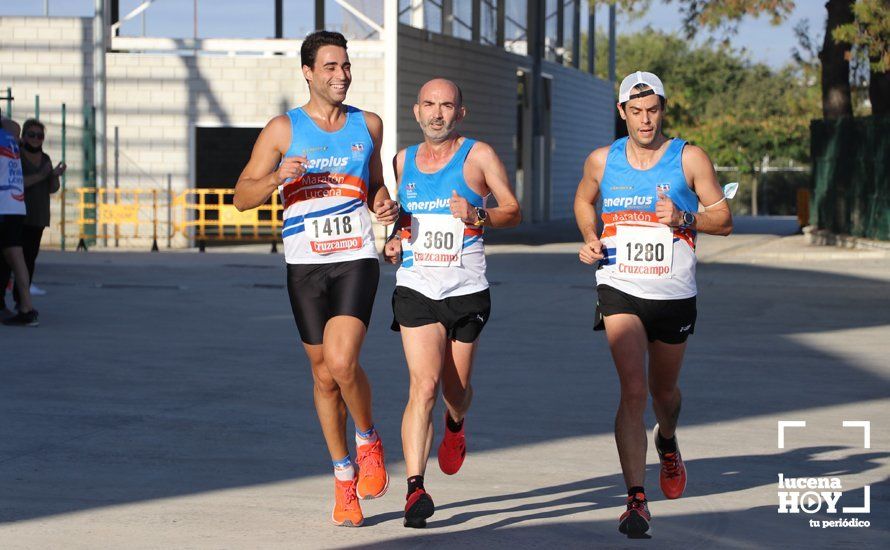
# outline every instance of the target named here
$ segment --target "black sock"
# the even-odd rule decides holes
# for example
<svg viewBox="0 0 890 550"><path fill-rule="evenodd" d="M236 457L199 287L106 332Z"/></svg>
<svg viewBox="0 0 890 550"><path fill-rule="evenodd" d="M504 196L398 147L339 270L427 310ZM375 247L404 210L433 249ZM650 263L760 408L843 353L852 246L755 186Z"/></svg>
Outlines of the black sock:
<svg viewBox="0 0 890 550"><path fill-rule="evenodd" d="M407 478L408 488L407 496L410 496L415 490L420 489L424 489L424 475L418 475Z"/></svg>
<svg viewBox="0 0 890 550"><path fill-rule="evenodd" d="M463 419L459 422L454 421L451 416L450 413L446 412L446 426L450 432L456 433L460 431L462 427L464 421Z"/></svg>
<svg viewBox="0 0 890 550"><path fill-rule="evenodd" d="M630 487L628 490L628 496L633 498L636 494L641 493L645 494L645 492L644 487L640 486L633 486L635 487Z"/></svg>
<svg viewBox="0 0 890 550"><path fill-rule="evenodd" d="M664 439L659 430L657 433L657 439L656 443L659 450L663 453L673 453L677 452L677 444L675 436L669 439Z"/></svg>

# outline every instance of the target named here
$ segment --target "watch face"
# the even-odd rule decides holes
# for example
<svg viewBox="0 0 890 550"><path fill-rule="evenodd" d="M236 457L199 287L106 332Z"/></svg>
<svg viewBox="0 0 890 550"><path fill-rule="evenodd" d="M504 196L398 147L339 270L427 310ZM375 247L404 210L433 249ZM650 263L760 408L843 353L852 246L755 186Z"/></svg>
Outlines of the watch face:
<svg viewBox="0 0 890 550"><path fill-rule="evenodd" d="M695 220L695 218L693 214L689 212L685 212L683 216L683 218L684 224L689 225L693 224Z"/></svg>

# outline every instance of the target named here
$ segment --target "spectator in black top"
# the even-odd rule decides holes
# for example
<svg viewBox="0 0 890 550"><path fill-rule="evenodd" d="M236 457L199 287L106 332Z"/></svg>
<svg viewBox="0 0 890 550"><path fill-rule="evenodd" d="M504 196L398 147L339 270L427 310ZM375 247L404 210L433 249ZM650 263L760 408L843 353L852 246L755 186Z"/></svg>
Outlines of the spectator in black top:
<svg viewBox="0 0 890 550"><path fill-rule="evenodd" d="M50 194L57 192L60 187L59 177L66 171L65 163L59 163L54 169L51 159L43 150L45 135L45 126L36 119L27 119L22 128L21 152L22 172L24 177L26 213L22 234L22 247L32 287L30 291L34 294L44 293L33 285L35 264L44 230L50 223ZM0 284L4 290L8 283L10 271L4 262L0 267ZM14 301L19 302L17 290Z"/></svg>

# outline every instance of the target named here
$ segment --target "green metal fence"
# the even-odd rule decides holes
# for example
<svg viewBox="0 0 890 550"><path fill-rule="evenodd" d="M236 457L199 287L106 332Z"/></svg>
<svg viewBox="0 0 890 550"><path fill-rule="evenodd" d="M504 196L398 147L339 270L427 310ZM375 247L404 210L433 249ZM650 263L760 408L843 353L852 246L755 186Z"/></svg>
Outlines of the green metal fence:
<svg viewBox="0 0 890 550"><path fill-rule="evenodd" d="M811 123L811 149L813 162L810 225L836 233L871 239L890 240L890 155L890 117L868 117L831 120L816 120Z"/></svg>

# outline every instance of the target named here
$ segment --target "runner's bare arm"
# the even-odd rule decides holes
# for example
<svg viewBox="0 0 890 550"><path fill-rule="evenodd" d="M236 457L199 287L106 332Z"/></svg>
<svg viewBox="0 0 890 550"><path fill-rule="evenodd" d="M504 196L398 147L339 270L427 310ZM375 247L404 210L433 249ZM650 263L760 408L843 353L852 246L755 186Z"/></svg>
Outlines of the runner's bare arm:
<svg viewBox="0 0 890 550"><path fill-rule="evenodd" d="M401 230L401 223L395 223L391 233L388 237L384 247L384 256L385 260L396 265L402 258ZM401 149L393 158L393 170L396 182L397 189L400 184L400 180L405 158L405 150Z"/></svg>
<svg viewBox="0 0 890 550"><path fill-rule="evenodd" d="M384 181L381 152L383 133L383 124L379 116L374 113L365 111L364 113L366 124L372 139L374 148L369 167L368 200L369 206L376 216L379 223L386 225L394 224L398 215L398 204L392 200L386 187Z"/></svg>
<svg viewBox="0 0 890 550"><path fill-rule="evenodd" d="M702 233L725 236L731 234L733 227L732 217L728 202L724 197L722 188L719 183L711 161L707 154L698 146L688 145L683 149L682 162L685 175L693 190L698 197L701 204L705 206L705 211L694 213L695 219L694 229Z"/></svg>
<svg viewBox="0 0 890 550"><path fill-rule="evenodd" d="M579 183L574 200L574 212L577 224L585 244L581 248L578 256L583 263L592 264L596 261L603 258L602 247L597 234L596 205L600 190L599 186L603 175L609 148L603 147L593 151L587 158L584 165L582 177Z"/></svg>
<svg viewBox="0 0 890 550"><path fill-rule="evenodd" d="M305 171L306 158L301 156L282 158L288 149L291 137L290 121L287 116L281 115L272 119L262 131L253 148L250 159L236 182L233 204L240 212L262 205L286 179L300 177Z"/></svg>
<svg viewBox="0 0 890 550"><path fill-rule="evenodd" d="M495 228L505 228L517 226L521 221L521 214L520 207L512 188L504 165L493 148L486 143L477 142L470 153L472 160L480 165L487 186L496 199L498 206L493 208L485 208L487 218L483 225ZM475 209L472 214L475 222Z"/></svg>

